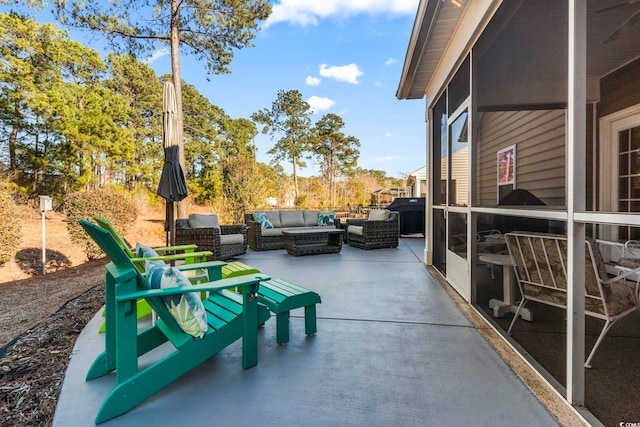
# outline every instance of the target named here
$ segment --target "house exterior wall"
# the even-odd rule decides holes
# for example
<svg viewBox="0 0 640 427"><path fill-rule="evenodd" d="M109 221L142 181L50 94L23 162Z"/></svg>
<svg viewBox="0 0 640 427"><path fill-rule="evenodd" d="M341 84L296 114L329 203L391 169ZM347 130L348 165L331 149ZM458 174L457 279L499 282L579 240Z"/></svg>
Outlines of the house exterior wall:
<svg viewBox="0 0 640 427"><path fill-rule="evenodd" d="M408 189L408 192L411 197L426 197L426 179L421 179L423 180L416 181L412 183Z"/></svg>
<svg viewBox="0 0 640 427"><path fill-rule="evenodd" d="M602 77L600 81L600 90L601 96L600 101L592 105L595 109L596 123L588 121L587 142L588 147L587 158L588 165L587 170L587 183L592 185L591 191L587 191L587 207L593 206L593 210L602 209L599 184L597 179L603 172L601 168L600 158L607 149L602 145L607 143L594 136L599 134L599 119L630 107L640 104L640 58ZM593 144L594 139L598 144Z"/></svg>
<svg viewBox="0 0 640 427"><path fill-rule="evenodd" d="M452 193L453 200L449 202L459 206L466 206L469 202L468 198L469 190L469 153L468 146L467 146L451 154L451 167Z"/></svg>
<svg viewBox="0 0 640 427"><path fill-rule="evenodd" d="M607 152L616 144L618 135L610 136L614 143L607 147L605 122L619 119L615 114L633 114L633 121L640 113L640 45L639 33L625 2L528 0L511 2L464 2L465 9L460 20L452 24L436 13L416 20L413 34L424 36L427 41L416 45L421 51L409 50L413 63L425 58L438 66L418 68L408 85L403 72L400 94L423 91L431 114L435 111L439 97L447 92L452 77L470 49L472 54L471 128L472 184L474 200L469 210L468 235L474 232L473 216L495 215L541 219L563 224L568 238L568 254L582 256L586 233L594 232L597 238L603 227L640 227L639 212L615 212L615 206L597 206L597 198L612 192L618 181L616 152ZM566 376L562 392L570 403L581 409L585 407L585 369L584 268L578 256L565 266L572 280L568 297L566 355ZM450 262L443 244L448 229L442 226L447 215L464 213L460 207L448 211L432 194L427 206L427 239L424 260L436 266L456 290L464 278L453 277L460 272ZM549 205L550 209L497 208L497 152L514 145L516 149L515 186L530 191ZM427 143L432 155L431 167L438 168L438 142L441 132L438 112L429 123L430 138ZM469 261L470 294L476 303L481 292L476 264ZM474 26L464 24L479 3L490 13L495 5L494 16L473 15L479 18ZM421 0L420 4L438 5L445 10L460 2ZM449 39L445 42L430 36L438 29L449 29ZM436 191L440 174L436 169L431 177ZM477 247L471 245L469 259L475 258ZM611 175L609 182L595 180L606 174Z"/></svg>
<svg viewBox="0 0 640 427"><path fill-rule="evenodd" d="M601 97L598 107L598 116L602 117L640 103L640 58L622 68L613 72L602 78L600 91Z"/></svg>
<svg viewBox="0 0 640 427"><path fill-rule="evenodd" d="M426 166L411 173L407 178L407 185L408 195L412 197L425 197L427 189L426 184Z"/></svg>
<svg viewBox="0 0 640 427"><path fill-rule="evenodd" d="M476 206L495 206L497 202L497 151L512 145L516 145L516 163L515 174L516 188L526 189L550 206L565 206L565 166L566 162L565 147L565 110L484 112L480 114L478 130L474 140L478 147L478 176L476 180L478 200Z"/></svg>

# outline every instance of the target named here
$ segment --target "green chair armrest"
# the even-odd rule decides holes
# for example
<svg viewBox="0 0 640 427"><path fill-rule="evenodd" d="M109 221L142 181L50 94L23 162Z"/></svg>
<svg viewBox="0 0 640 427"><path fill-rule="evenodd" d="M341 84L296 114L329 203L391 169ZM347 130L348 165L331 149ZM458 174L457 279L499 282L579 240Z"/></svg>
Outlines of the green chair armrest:
<svg viewBox="0 0 640 427"><path fill-rule="evenodd" d="M156 257L149 257L131 258L131 260L134 264L139 263L150 260L172 261L175 260L183 260L194 259L194 263L196 258L200 260L213 255L212 251L200 251L202 252L185 253L169 255L164 255Z"/></svg>
<svg viewBox="0 0 640 427"><path fill-rule="evenodd" d="M181 251L184 253L193 253L197 249L197 245L193 244L188 244L190 245L180 245L164 247L157 247L153 248L156 252L161 253L175 251Z"/></svg>
<svg viewBox="0 0 640 427"><path fill-rule="evenodd" d="M219 268L220 269L226 265L227 263L223 261L209 261L205 262L201 262L176 266L180 271L187 271L191 270L200 269Z"/></svg>
<svg viewBox="0 0 640 427"><path fill-rule="evenodd" d="M271 280L270 276L260 274L258 275L248 275L239 277L224 279L197 285L168 288L146 290L117 295L116 300L120 302L135 300L142 298L158 297L185 294L191 292L216 292L225 289L236 288L242 285L243 289L243 293L253 292L257 292L261 281Z"/></svg>
<svg viewBox="0 0 640 427"><path fill-rule="evenodd" d="M177 270L183 271L206 270L207 272L208 281L214 281L222 279L222 269L227 263L223 261L209 261L207 262L201 262L176 266Z"/></svg>

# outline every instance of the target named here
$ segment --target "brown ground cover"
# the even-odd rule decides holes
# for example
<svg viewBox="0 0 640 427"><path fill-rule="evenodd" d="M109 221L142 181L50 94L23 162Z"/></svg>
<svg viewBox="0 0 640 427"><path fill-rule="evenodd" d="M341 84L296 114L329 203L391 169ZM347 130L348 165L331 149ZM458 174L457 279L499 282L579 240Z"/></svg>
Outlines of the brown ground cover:
<svg viewBox="0 0 640 427"><path fill-rule="evenodd" d="M22 211L24 227L22 244L14 262L10 262L0 267L0 426L51 425L56 405L70 356L77 337L87 323L103 305L103 285L105 259L89 261L79 247L70 241L63 215L48 211L45 224L47 271L43 276L41 267L42 249L42 219L40 213L26 209ZM132 230L125 236L129 242L140 241L155 246L164 244L163 219L164 209L146 211L140 216Z"/></svg>

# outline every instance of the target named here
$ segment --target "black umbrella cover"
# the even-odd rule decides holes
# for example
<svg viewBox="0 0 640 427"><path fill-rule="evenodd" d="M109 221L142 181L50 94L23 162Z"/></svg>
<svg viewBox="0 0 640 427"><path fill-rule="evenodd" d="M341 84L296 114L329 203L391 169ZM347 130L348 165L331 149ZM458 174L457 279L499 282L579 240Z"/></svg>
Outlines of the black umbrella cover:
<svg viewBox="0 0 640 427"><path fill-rule="evenodd" d="M187 195L187 188L184 174L178 160L178 146L172 146L164 149L165 155L165 160L162 171L158 188L157 193L166 200L172 202L177 202L183 200Z"/></svg>

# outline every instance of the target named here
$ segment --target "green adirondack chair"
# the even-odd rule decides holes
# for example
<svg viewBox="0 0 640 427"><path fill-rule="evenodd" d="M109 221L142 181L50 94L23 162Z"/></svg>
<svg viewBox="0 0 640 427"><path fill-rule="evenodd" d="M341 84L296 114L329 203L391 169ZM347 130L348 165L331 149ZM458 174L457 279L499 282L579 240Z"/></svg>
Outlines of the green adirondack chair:
<svg viewBox="0 0 640 427"><path fill-rule="evenodd" d="M257 325L264 323L270 316L269 310L258 303L256 298L260 281L271 279L263 275L248 275L191 286L173 288L151 289L146 277L142 274L108 231L87 221L80 220L80 224L112 261L106 266L105 296L107 329L105 333L105 351L96 358L85 379L89 380L116 372L116 385L103 402L95 419L96 425L125 413L237 340L242 338L242 367L246 369L257 365ZM209 292L209 297L203 302L208 318L208 329L202 338L195 338L182 330L160 297L195 292ZM138 326L135 301L141 298L148 302L159 317L154 325L138 333ZM168 341L175 347L175 351L145 366L139 366L138 358ZM228 290L243 286L243 294L239 295ZM203 268L195 263L194 268Z"/></svg>
<svg viewBox="0 0 640 427"><path fill-rule="evenodd" d="M146 260L161 260L167 262L182 261L186 264L191 264L205 261L214 254L210 251L202 251L196 252L197 245L186 245L152 248L161 256L155 257L138 257L134 250L130 248L125 240L108 220L99 216L93 216L93 220L101 227L107 230L112 236L116 242L132 260L134 264L140 271L144 273L144 265ZM140 299L137 303L137 312L138 318L142 318L151 314L152 310L146 301ZM190 270L188 274L191 280L195 283L203 281L203 271L194 270ZM102 333L106 330L106 321L99 327L99 332ZM221 277L212 277L209 280L217 279Z"/></svg>
<svg viewBox="0 0 640 427"><path fill-rule="evenodd" d="M206 258L214 254L210 251L202 251L196 252L197 245L180 245L178 246L157 247L153 248L160 256L146 259L169 261L184 260L186 264L197 262L201 262L206 261ZM144 262L137 259L137 255L134 251L108 220L98 216L93 216L93 220L101 227L107 230L114 238L117 243L127 254L130 258L134 259L134 264L138 267L140 271L144 272Z"/></svg>

